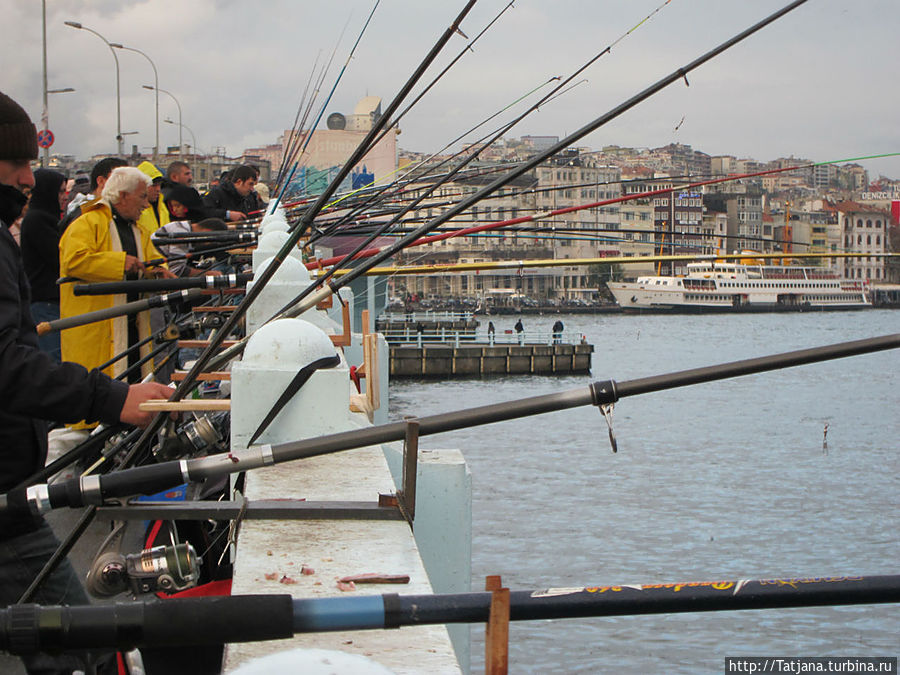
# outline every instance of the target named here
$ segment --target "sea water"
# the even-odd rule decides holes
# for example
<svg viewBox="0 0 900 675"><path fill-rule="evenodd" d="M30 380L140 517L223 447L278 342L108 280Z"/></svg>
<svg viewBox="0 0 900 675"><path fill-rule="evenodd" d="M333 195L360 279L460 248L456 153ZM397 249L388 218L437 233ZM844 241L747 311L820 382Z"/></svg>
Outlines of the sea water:
<svg viewBox="0 0 900 675"><path fill-rule="evenodd" d="M485 575L498 574L511 590L600 585L760 578L895 574L900 560L900 459L900 351L894 350L621 399L611 415L619 453L611 453L606 421L596 408L586 407L429 437L421 447L461 448L473 474L473 590L483 590ZM900 609L896 604L519 622L510 629L510 673L724 673L727 656L899 655ZM719 363L899 332L900 311L871 310L858 312L732 315L554 315L522 317L527 331L548 331L557 317L595 346L591 377L505 377L451 381L398 381L391 383L391 416L423 415L582 387L592 380L626 380ZM472 672L483 672L483 625L472 627ZM494 317L497 332L511 328L517 317Z"/></svg>

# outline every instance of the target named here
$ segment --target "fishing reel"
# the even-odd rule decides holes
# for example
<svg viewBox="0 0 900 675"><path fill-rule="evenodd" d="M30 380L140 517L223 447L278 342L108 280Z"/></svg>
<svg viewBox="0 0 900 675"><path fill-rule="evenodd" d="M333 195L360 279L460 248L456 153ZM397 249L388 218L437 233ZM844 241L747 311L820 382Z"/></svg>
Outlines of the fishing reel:
<svg viewBox="0 0 900 675"><path fill-rule="evenodd" d="M162 461L215 453L222 450L222 444L227 435L220 432L220 428L226 427L228 423L228 412L202 415L194 414L193 418L179 425L178 421L169 419L159 433L159 442L154 452L157 460Z"/></svg>
<svg viewBox="0 0 900 675"><path fill-rule="evenodd" d="M126 527L126 523L121 523L112 532L101 547L88 572L86 583L87 590L96 597L110 597L129 590L136 596L144 594L160 592L172 593L196 586L199 580L202 560L189 543L181 543L168 546L158 546L130 554L122 554L120 550Z"/></svg>
<svg viewBox="0 0 900 675"><path fill-rule="evenodd" d="M92 595L99 597L109 597L130 590L135 595L163 592L172 593L196 586L199 579L201 559L197 555L193 547L186 542L172 546L159 546L131 554L107 553L98 557L88 576L87 585Z"/></svg>

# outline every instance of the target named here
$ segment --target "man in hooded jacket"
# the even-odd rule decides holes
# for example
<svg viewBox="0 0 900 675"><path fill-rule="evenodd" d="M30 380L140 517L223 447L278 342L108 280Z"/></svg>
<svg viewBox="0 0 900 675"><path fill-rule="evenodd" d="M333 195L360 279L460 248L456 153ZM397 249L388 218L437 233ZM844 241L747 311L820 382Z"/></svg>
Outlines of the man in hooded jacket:
<svg viewBox="0 0 900 675"><path fill-rule="evenodd" d="M163 175L159 169L149 161L143 161L136 167L150 178L152 182L148 189L148 206L141 215L137 222L138 226L146 230L151 234L171 221L170 215L165 204L161 189L164 181Z"/></svg>
<svg viewBox="0 0 900 675"><path fill-rule="evenodd" d="M24 264L32 292L31 314L36 323L59 319L59 288L57 281L59 274L59 241L58 224L64 207L66 178L61 172L41 168L34 172L35 185L31 192L28 211L22 220L20 245ZM53 332L39 338L39 347L57 360L61 360L59 333Z"/></svg>

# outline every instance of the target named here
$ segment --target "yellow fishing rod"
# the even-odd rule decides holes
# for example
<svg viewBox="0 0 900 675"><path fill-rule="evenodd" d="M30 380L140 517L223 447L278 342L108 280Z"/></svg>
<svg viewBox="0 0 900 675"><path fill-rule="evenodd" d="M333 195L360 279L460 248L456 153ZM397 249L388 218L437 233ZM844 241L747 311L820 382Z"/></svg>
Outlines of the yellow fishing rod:
<svg viewBox="0 0 900 675"><path fill-rule="evenodd" d="M867 253L845 252L810 253L746 253L697 255L691 254L643 256L613 256L589 258L518 260L471 263L436 264L384 267L374 267L366 271L365 275L380 276L427 274L512 269L583 266L599 264L618 264L627 265L662 262L697 262L710 261L717 262L746 260L809 259L832 258L860 258L867 257L890 258L900 257L900 253ZM352 271L348 269L335 272L335 276L341 276Z"/></svg>

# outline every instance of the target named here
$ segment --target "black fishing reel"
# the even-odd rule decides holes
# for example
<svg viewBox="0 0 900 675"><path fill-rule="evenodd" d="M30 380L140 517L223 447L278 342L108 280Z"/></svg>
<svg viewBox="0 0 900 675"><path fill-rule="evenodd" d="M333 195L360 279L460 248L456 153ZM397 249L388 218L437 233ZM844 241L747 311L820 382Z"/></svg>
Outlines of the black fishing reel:
<svg viewBox="0 0 900 675"><path fill-rule="evenodd" d="M202 561L191 544L181 543L144 549L138 553L124 554L120 551L125 536L127 522L119 522L101 546L88 572L86 583L87 590L95 597L110 597L130 590L135 596L159 592L172 593L196 586L199 581Z"/></svg>
<svg viewBox="0 0 900 675"><path fill-rule="evenodd" d="M221 431L229 425L229 413L214 413L200 416L196 415L191 419L179 425L178 421L169 419L159 433L159 442L154 453L158 461L167 461L187 457L202 455L214 454L223 450L222 444L227 438L228 434Z"/></svg>
<svg viewBox="0 0 900 675"><path fill-rule="evenodd" d="M98 556L88 575L87 584L89 592L96 597L110 597L129 590L136 596L144 594L160 592L172 593L196 586L199 580L201 560L191 545L186 542L172 546L159 546L144 550L138 553L123 555L117 552L108 552Z"/></svg>

